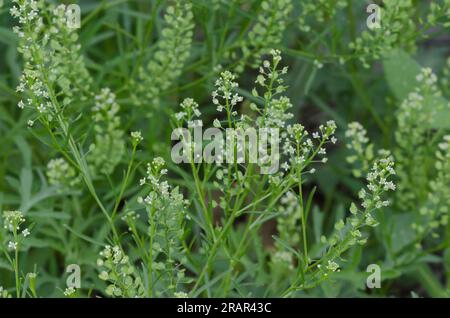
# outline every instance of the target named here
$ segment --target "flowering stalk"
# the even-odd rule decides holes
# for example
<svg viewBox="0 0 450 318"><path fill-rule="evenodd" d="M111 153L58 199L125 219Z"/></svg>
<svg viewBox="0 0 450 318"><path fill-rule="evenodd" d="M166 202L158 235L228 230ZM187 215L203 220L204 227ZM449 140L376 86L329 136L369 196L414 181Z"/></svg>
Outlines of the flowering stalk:
<svg viewBox="0 0 450 318"><path fill-rule="evenodd" d="M22 92L26 91L29 97L26 104L21 101L18 106L22 108L34 108L37 112L37 118L44 126L58 149L64 149L59 143L52 128L55 122L60 130L70 155L66 151L62 152L66 159L77 169L91 194L110 225L115 241L119 243L119 236L111 217L96 193L92 180L88 165L70 131L68 121L64 114L68 107L75 97L76 89L71 89L70 85L83 82L87 85L91 81L85 69L83 61L79 55L79 46L73 44L77 37L73 30L68 28L65 19L63 7L51 8L46 8L43 1L27 0L13 0L18 5L11 8L11 14L19 20L19 25L14 30L22 40L19 50L23 55L25 60L25 67L17 91ZM59 54L66 45L73 45L71 49L72 55L69 55L73 63L68 65L74 66L77 71L68 70L59 66L65 58ZM44 18L47 13L50 17L53 24L49 26L44 23ZM81 100L85 99L86 92L80 92ZM71 44L67 44L67 38L70 38ZM58 97L62 99L61 103Z"/></svg>
<svg viewBox="0 0 450 318"><path fill-rule="evenodd" d="M317 261L309 265L306 271L312 271L309 275L302 274L298 276L287 290L283 293L284 297L288 297L294 292L298 290L313 288L318 284L328 278L331 273L339 270L339 265L335 262L344 252L357 243L362 245L366 243L367 239L362 237L360 230L363 226L376 227L378 223L373 216L373 211L388 206L390 202L382 198L383 194L396 188L393 182L387 180L396 173L393 168L394 163L392 156L388 156L376 160L367 176L367 192L364 188L359 192L359 197L362 201L361 205L362 209L358 208L353 202L350 208L351 217L347 218L345 223L341 220L335 224L335 232L329 239L323 238L323 240L327 245L325 254Z"/></svg>
<svg viewBox="0 0 450 318"><path fill-rule="evenodd" d="M194 26L193 21L192 4L190 0L176 0L174 5L167 7L164 17L165 24L159 40L156 44L156 51L146 66L139 69L139 77L137 85L138 96L135 96L134 100L139 106L149 102L153 107L157 107L159 100L159 96L168 89L177 78L181 75L184 64L190 55L190 49L192 44L193 30Z"/></svg>
<svg viewBox="0 0 450 318"><path fill-rule="evenodd" d="M165 162L161 157L156 157L152 162L147 164L147 171L146 176L141 179L140 184L147 187L149 191L145 197L139 197L138 202L144 206L147 213L148 226L145 239L141 239L134 227L134 218L126 218L126 222L132 230L136 243L140 245L147 246L147 253L143 255L145 257L144 261L147 268L147 276L148 282L146 295L150 298L154 296L157 283L162 284L172 297L177 291L178 285L186 282L182 265L186 257L185 255L186 251L182 243L184 235L184 223L187 218L186 209L188 203L179 192L178 187L172 188L167 181L163 180L164 175L169 171L164 168ZM158 294L155 296L162 296Z"/></svg>
<svg viewBox="0 0 450 318"><path fill-rule="evenodd" d="M307 208L303 203L302 186L303 182L302 175L306 173L314 173L314 169L306 170L306 166L318 162L326 163L326 157L316 161L316 156L322 156L326 154L324 144L330 142L335 143L336 139L333 135L336 128L334 122L330 121L326 125L321 125L318 132L313 134L313 138L318 140L316 145L312 139L306 138L308 134L300 124L286 126L286 121L293 116L286 111L292 106L288 98L280 95L286 89L281 76L287 72L286 68L278 69L281 58L279 51L272 50L272 61L266 60L260 68L260 73L254 81L266 91L261 97L255 87L252 94L263 107L261 109L253 102L249 107L259 115L255 120L242 115L239 119L236 109L239 102L243 101L242 97L235 93L235 89L238 85L234 80L234 75L226 71L222 73L220 78L216 82L216 90L212 93L213 101L219 113L225 110L225 116L228 129L240 128L245 129L254 125L259 128L264 129L270 128L282 130L284 143L283 149L286 160L282 165L284 172L278 172L270 176L264 175L262 179L257 192L252 191L251 183L258 179L253 163L238 166L238 160L237 149L246 153L249 149L239 149L237 144L233 143L233 153L232 162L218 169L216 174L217 180L224 180L226 190L220 200L219 206L223 209L223 226L219 228L219 232L213 239L209 248L208 258L199 272L197 281L191 292L195 294L207 274L211 274L213 263L220 249L230 256L229 263L230 267L223 282L225 295L230 287L236 265L236 261L243 253L247 247L246 237L254 234L255 229L259 228L265 215L261 214L255 221L254 215L250 215L242 239L235 247L227 238L234 229L236 218L245 213L246 209L264 203L263 207L267 212L276 204L283 194L287 192L293 185L297 185L299 192L299 206L296 212L301 215L303 244L304 253L308 256L307 227ZM185 100L181 105L183 111L175 114L174 118L179 127L183 122L187 122L189 127L202 126L201 121L194 121L192 116L199 117L198 105L191 100ZM264 165L267 158L263 157L257 164L263 172ZM218 130L222 128L220 121L215 118L214 125ZM254 203L246 207L242 207L245 201L251 199ZM194 172L194 177L197 181L195 164L191 161L191 166ZM192 152L193 147L189 140L190 158L194 159ZM197 194L204 195L197 186ZM309 261L305 260L302 267L307 265ZM240 172L241 168L245 169L245 173ZM277 153L276 160L281 159ZM219 158L224 156L220 153Z"/></svg>
<svg viewBox="0 0 450 318"><path fill-rule="evenodd" d="M5 249L2 248L7 258L14 270L15 276L16 296L18 299L21 295L21 281L19 269L19 251L21 247L23 240L30 234L30 230L27 228L21 229L22 224L26 221L21 211L3 211L3 227L7 232L11 238L8 242L7 248L14 253L12 259L8 254Z"/></svg>

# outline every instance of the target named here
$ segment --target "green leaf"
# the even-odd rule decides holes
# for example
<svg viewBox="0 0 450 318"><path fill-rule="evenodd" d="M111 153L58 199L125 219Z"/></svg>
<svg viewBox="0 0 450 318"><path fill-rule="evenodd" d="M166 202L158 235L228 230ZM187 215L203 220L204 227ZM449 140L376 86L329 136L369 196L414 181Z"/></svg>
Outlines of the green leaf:
<svg viewBox="0 0 450 318"><path fill-rule="evenodd" d="M435 128L440 129L438 128L448 129L450 121L450 102L444 98L439 96L428 96L424 98L425 109L429 108L432 112L432 120L430 124L431 128Z"/></svg>
<svg viewBox="0 0 450 318"><path fill-rule="evenodd" d="M315 243L318 244L320 243L320 239L323 232L322 225L323 225L324 213L321 212L319 206L315 205L312 212L313 222L313 231L315 239Z"/></svg>
<svg viewBox="0 0 450 318"><path fill-rule="evenodd" d="M411 91L413 91L417 84L416 77L420 72L421 66L407 53L399 49L392 51L386 55L383 61L384 70L386 79L393 93L400 102L405 99Z"/></svg>
<svg viewBox="0 0 450 318"><path fill-rule="evenodd" d="M350 212L353 214L357 214L358 210L355 204L352 202L350 208Z"/></svg>
<svg viewBox="0 0 450 318"><path fill-rule="evenodd" d="M398 252L410 244L416 238L414 230L411 227L411 225L414 221L414 216L410 213L400 213L392 216L393 227L392 228L391 247L394 252Z"/></svg>
<svg viewBox="0 0 450 318"><path fill-rule="evenodd" d="M10 46L16 46L18 41L18 38L16 34L9 29L2 27L0 27L0 43L3 43Z"/></svg>
<svg viewBox="0 0 450 318"><path fill-rule="evenodd" d="M33 177L31 168L22 168L20 176L20 185L21 183L20 192L21 196L22 204L23 205L30 200L31 196Z"/></svg>

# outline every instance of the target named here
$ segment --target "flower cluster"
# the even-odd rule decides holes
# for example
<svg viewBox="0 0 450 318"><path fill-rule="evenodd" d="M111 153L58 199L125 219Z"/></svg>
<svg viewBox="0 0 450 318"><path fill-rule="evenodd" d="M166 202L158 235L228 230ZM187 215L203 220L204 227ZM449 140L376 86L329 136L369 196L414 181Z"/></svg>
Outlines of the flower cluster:
<svg viewBox="0 0 450 318"><path fill-rule="evenodd" d="M152 269L152 275L159 278L160 283L164 285L169 291L173 293L177 290L180 283L186 282L185 271L182 265L186 260L184 255L185 251L184 247L182 243L184 238L184 223L187 218L186 209L189 202L183 198L177 187L172 189L166 181L161 179L168 172L164 167L165 163L162 158L158 157L147 165L147 175L140 182L141 186L148 186L151 190L144 198L139 197L138 202L144 205L147 211L148 217L148 238L151 243L150 263L149 265ZM134 221L127 218L127 222L130 228L134 227Z"/></svg>
<svg viewBox="0 0 450 318"><path fill-rule="evenodd" d="M450 22L448 21L448 17L450 13L450 0L440 0L442 1L437 1L430 3L429 10L426 14L426 26L434 26L438 24L442 24L443 27L446 28L450 27Z"/></svg>
<svg viewBox="0 0 450 318"><path fill-rule="evenodd" d="M73 28L69 28L66 18L65 5L56 6L50 4L46 4L41 0L14 0L15 5L10 10L12 16L18 20L19 25L14 28L14 32L19 36L20 40L18 51L24 56L24 69L16 90L29 96L18 103L18 107L36 109L36 117L45 121L51 121L59 112L56 107L57 95L61 102L62 106L66 107L76 99L85 100L89 94L89 86L92 81L87 71L80 53L80 46L77 42L78 37ZM30 126L34 123L35 119L29 122Z"/></svg>
<svg viewBox="0 0 450 318"><path fill-rule="evenodd" d="M274 128L284 128L287 120L291 119L293 115L287 111L293 107L288 97L284 96L276 97L287 90L287 87L283 85L284 81L282 75L286 75L288 68L284 67L280 70L278 66L281 61L280 51L271 49L272 61L266 60L263 62L259 69L259 74L254 82L263 88L265 92L263 97L264 101L264 107L261 112L254 103L250 106L254 111L258 111L260 114L256 122L259 127ZM259 93L255 87L252 93L254 97L259 97Z"/></svg>
<svg viewBox="0 0 450 318"><path fill-rule="evenodd" d="M97 261L97 266L104 268L99 275L100 279L109 283L105 291L108 296L119 297L125 297L129 298L136 297L144 297L144 288L142 280L138 275L134 267L130 262L129 258L124 253L119 246L112 247L108 245L100 252L100 257Z"/></svg>
<svg viewBox="0 0 450 318"><path fill-rule="evenodd" d="M351 122L348 126L345 136L349 141L346 146L351 153L346 159L348 163L353 165L352 173L356 177L361 177L368 169L370 164L374 157L373 148L373 144L369 144L369 140L367 136L367 132L361 124L357 122Z"/></svg>
<svg viewBox="0 0 450 318"><path fill-rule="evenodd" d="M446 225L448 221L448 210L450 194L448 190L449 177L448 154L448 143L449 137L445 136L443 141L438 144L435 140L441 137L438 132L433 131L430 124L436 107L428 107L435 101L440 101L441 92L437 86L437 78L430 68L425 68L416 76L417 86L400 105L397 115L398 126L395 135L397 144L394 153L397 163L396 171L398 176L397 187L394 203L394 209L404 212L411 212L412 216L411 226L416 234L409 241L419 249L429 234L433 237L439 236L439 228ZM350 148L354 154L347 158L353 165L357 164L358 175L366 171L366 167L371 163L373 155L372 145L368 140L366 132L362 126L356 123L350 123L346 136L351 139ZM395 189L393 183L385 182L385 189ZM360 193L360 197L365 199L369 196L364 189ZM386 150L378 150L379 154L389 155ZM435 156L430 156L430 149L436 149ZM388 203L379 201L373 204L381 206ZM369 172L369 179L373 178L373 174ZM356 205L351 209L356 211ZM370 205L370 201L363 204ZM398 224L394 226L402 226Z"/></svg>
<svg viewBox="0 0 450 318"><path fill-rule="evenodd" d="M11 232L17 231L20 229L20 225L25 222L25 218L23 216L22 212L15 210L17 211L4 211L3 214L3 228Z"/></svg>
<svg viewBox="0 0 450 318"><path fill-rule="evenodd" d="M162 181L161 178L163 175L167 174L167 169L163 169L165 162L163 158L157 156L152 162L147 164L147 175L140 180L140 185L150 185L151 191L144 199L141 197L137 200L141 203L153 207L154 205L156 209L162 208L164 203L159 198L170 199L170 189L169 185L167 181ZM155 206L158 203L163 205Z"/></svg>
<svg viewBox="0 0 450 318"><path fill-rule="evenodd" d="M0 287L0 298L10 298L12 297L10 293L5 289L1 286Z"/></svg>
<svg viewBox="0 0 450 318"><path fill-rule="evenodd" d="M80 178L77 174L74 168L69 165L65 159L61 158L56 158L58 159L53 159L48 162L47 166L47 170L46 174L49 181L49 184L57 187L57 191L61 192L62 191L73 188L80 182Z"/></svg>
<svg viewBox="0 0 450 318"><path fill-rule="evenodd" d="M359 193L359 197L361 201L361 207L359 207L353 202L350 207L350 215L345 221L339 220L335 225L334 233L327 239L324 235L321 239L322 243L326 245L326 253L316 263L316 270L312 274L304 288L309 288L314 287L317 283L330 275L331 273L339 270L339 264L336 262L345 251L355 244L365 245L367 239L362 236L361 229L366 226L373 227L379 225L373 215L373 211L388 206L390 202L383 198L387 192L395 190L395 184L389 179L395 174L394 167L394 162L392 156L386 154L386 156L376 159L367 176L367 189L362 189Z"/></svg>
<svg viewBox="0 0 450 318"><path fill-rule="evenodd" d="M354 51L358 56L364 67L369 67L369 62L373 59L378 59L384 54L395 48L402 48L412 52L415 48L416 35L417 31L413 16L415 11L415 7L412 0L396 1L398 0L383 0L383 6L380 6L381 23L380 28L375 28L371 30L364 30L360 36L353 42L349 44L350 49Z"/></svg>
<svg viewBox="0 0 450 318"><path fill-rule="evenodd" d="M189 202L183 198L182 194L179 193L178 188L171 188L166 180L162 180L162 177L167 174L167 169L164 168L165 162L163 158L157 156L152 162L147 165L147 175L140 180L140 186L146 185L150 187L150 191L145 198L139 197L138 202L153 210L159 210L172 209L183 218L185 217L185 208Z"/></svg>
<svg viewBox="0 0 450 318"><path fill-rule="evenodd" d="M85 66L83 57L81 54L81 45L77 43L78 36L74 29L67 20L67 7L64 5L58 5L57 7L51 8L51 21L49 22L50 44L54 55L52 63L52 69L48 79L52 82L55 81L64 94L68 99L79 98L84 101L91 96L90 87L93 81L88 72Z"/></svg>
<svg viewBox="0 0 450 318"><path fill-rule="evenodd" d="M277 230L281 239L285 242L289 243L290 246L298 246L301 240L300 234L298 230L301 217L300 213L298 213L298 205L299 207L298 197L293 191L289 191L280 199L280 206L278 210L279 217L277 219ZM280 249L284 249L281 246Z"/></svg>
<svg viewBox="0 0 450 318"><path fill-rule="evenodd" d="M3 228L10 233L10 239L7 246L9 250L14 251L19 250L24 238L30 235L30 230L27 228L22 229L21 227L26 220L23 216L22 212L18 211L3 211Z"/></svg>
<svg viewBox="0 0 450 318"><path fill-rule="evenodd" d="M76 289L73 287L68 287L64 290L63 294L65 294L63 295L69 298L74 298L76 295Z"/></svg>
<svg viewBox="0 0 450 318"><path fill-rule="evenodd" d="M430 122L437 107L431 108L429 101L441 95L441 91L437 88L437 78L430 68L423 68L416 78L417 82L417 88L410 93L400 106L397 115L398 126L395 135L396 141L398 146L394 154L398 162L398 173L400 181L398 195L398 201L399 205L410 208L414 208L416 204L416 199L420 197L420 193L422 186L428 183L428 177L429 173L424 165L417 165L417 162L425 162L429 156L428 151L429 147L427 133L430 128Z"/></svg>
<svg viewBox="0 0 450 318"><path fill-rule="evenodd" d="M174 5L167 8L164 18L165 24L160 37L156 45L156 51L145 68L141 68L139 74L138 91L139 95L135 101L140 105L151 102L153 106L157 106L160 94L170 88L174 81L179 77L182 72L183 67L190 55L190 50L192 43L194 25L191 1L180 0L176 0Z"/></svg>
<svg viewBox="0 0 450 318"><path fill-rule="evenodd" d="M215 84L216 90L213 91L212 96L212 100L218 112L223 112L221 111L226 110L228 116L237 116L237 112L235 109L237 103L242 102L243 98L234 90L238 87L238 83L235 81L236 77L235 75L228 71L225 71L220 74L220 78L216 80Z"/></svg>
<svg viewBox="0 0 450 318"><path fill-rule="evenodd" d="M188 298L188 294L184 292L175 292L174 295L175 298Z"/></svg>
<svg viewBox="0 0 450 318"><path fill-rule="evenodd" d="M131 139L131 140L133 147L136 147L139 143L143 141L142 133L139 131L134 131L130 133Z"/></svg>
<svg viewBox="0 0 450 318"><path fill-rule="evenodd" d="M178 123L178 125L181 125L181 121L185 121L187 122L189 127L194 127L198 124L193 121L196 118L201 116L201 113L199 109L199 105L191 98L187 98L183 100L183 102L179 105L182 109L182 111L175 114L174 117L175 119Z"/></svg>
<svg viewBox="0 0 450 318"><path fill-rule="evenodd" d="M108 88L103 88L100 93L95 98L95 104L93 108L94 130L95 134L94 141L89 147L88 161L91 166L91 170L94 175L99 172L106 175L110 174L121 160L125 152L125 142L123 132L120 128L120 118L118 115L120 108L116 100L115 94Z"/></svg>
<svg viewBox="0 0 450 318"><path fill-rule="evenodd" d="M400 48L409 51L415 51L417 39L421 37L427 37L427 30L436 25L442 23L444 27L449 27L448 16L450 9L450 0L444 0L440 2L434 1L427 7L429 10L418 9L413 0L405 0L401 1L393 0L383 0L383 5L379 6L380 13L380 27L363 31L360 37L349 44L350 49L354 51L365 67L369 68L369 62L374 59L378 59L390 51L396 48ZM427 14L420 16L423 10Z"/></svg>
<svg viewBox="0 0 450 318"><path fill-rule="evenodd" d="M391 203L386 200L382 200L381 194L388 191L392 191L396 189L396 188L393 182L388 180L391 176L395 174L393 167L394 163L392 157L388 155L387 157L375 161L371 169L366 178L368 182L367 188L368 192L363 189L359 192L359 197L362 201L361 206L370 212L373 209L379 209L387 206Z"/></svg>
<svg viewBox="0 0 450 318"><path fill-rule="evenodd" d="M243 71L247 63L251 63L251 67L256 68L258 67L261 61L261 56L266 54L282 40L283 34L286 28L288 18L293 8L292 1L290 0L265 0L261 2L261 10L257 17L257 22L247 36L241 43L242 57L239 59L235 70L239 73ZM235 57L235 52L233 52L231 58Z"/></svg>
<svg viewBox="0 0 450 318"><path fill-rule="evenodd" d="M431 232L433 237L437 237L438 235L437 231L439 227L448 225L448 216L450 204L450 190L448 185L450 184L450 135L446 135L439 144L436 153L436 160L435 165L436 173L436 177L429 182L429 186L430 190L425 201L419 209L418 221L412 224L412 228L415 230L419 237L423 238Z"/></svg>
<svg viewBox="0 0 450 318"><path fill-rule="evenodd" d="M282 149L283 149L283 154L287 156L288 160L283 163L282 167L286 170L290 169L292 167L301 173L309 164L318 162L321 163L326 163L327 161L325 145L329 143L335 144L338 140L334 135L337 127L334 121L330 120L324 125L320 125L318 131L312 133L311 138L309 132L300 124L288 125ZM316 156L322 157L319 160ZM313 173L314 169L308 172Z"/></svg>
<svg viewBox="0 0 450 318"><path fill-rule="evenodd" d="M299 19L299 27L301 31L306 32L311 32L314 23L323 25L326 21L334 17L339 11L347 6L347 0L326 1L328 0L308 0L301 2L301 13Z"/></svg>

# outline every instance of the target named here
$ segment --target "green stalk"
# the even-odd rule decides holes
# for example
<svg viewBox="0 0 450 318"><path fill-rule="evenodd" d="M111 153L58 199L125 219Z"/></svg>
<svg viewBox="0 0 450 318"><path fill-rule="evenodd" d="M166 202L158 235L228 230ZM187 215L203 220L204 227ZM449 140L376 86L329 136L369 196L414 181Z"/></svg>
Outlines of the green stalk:
<svg viewBox="0 0 450 318"><path fill-rule="evenodd" d="M148 287L147 285L148 291L147 291L149 299L153 297L153 269L153 240L155 235L156 227L155 223L154 222L154 218L155 208L154 210L153 206L149 212L149 216L150 230L149 235L150 239L149 244L149 252L147 268L148 269L147 273L148 279Z"/></svg>
<svg viewBox="0 0 450 318"><path fill-rule="evenodd" d="M19 260L18 253L20 246L17 235L17 225L15 224L13 228L13 235L15 244L17 244L14 255L14 266L15 276L16 296L18 298L20 298L20 294L21 286L19 275Z"/></svg>
<svg viewBox="0 0 450 318"><path fill-rule="evenodd" d="M113 221L100 200L97 195L94 187L86 164L80 153L72 136L68 130L67 124L62 115L61 108L48 78L48 74L45 70L45 66L42 64L40 56L35 53L38 52L34 44L32 51L33 56L43 76L43 81L47 88L49 93L49 97L55 112L56 118L61 129L62 129L64 136L68 142L69 148L82 174L83 179L88 189L110 225L116 243L120 245L120 240Z"/></svg>
<svg viewBox="0 0 450 318"><path fill-rule="evenodd" d="M307 241L306 228L306 224L307 220L306 219L305 212L303 204L302 183L301 174L301 169L299 169L298 174L298 187L299 195L298 193L299 201L299 212L301 216L302 238L303 236L303 245L305 260L305 266L307 266L308 262L308 254Z"/></svg>
<svg viewBox="0 0 450 318"><path fill-rule="evenodd" d="M119 195L116 200L116 202L112 212L111 217L112 221L114 222L117 211L121 200L125 191L132 168L135 159L136 149L137 145L133 145L133 147L131 159L128 165L125 177L123 182L121 188Z"/></svg>

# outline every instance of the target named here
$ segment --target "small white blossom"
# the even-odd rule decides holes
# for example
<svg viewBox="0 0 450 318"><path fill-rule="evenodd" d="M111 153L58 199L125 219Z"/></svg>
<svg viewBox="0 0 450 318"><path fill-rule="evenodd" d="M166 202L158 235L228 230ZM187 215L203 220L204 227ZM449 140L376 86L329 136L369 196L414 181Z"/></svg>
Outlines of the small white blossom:
<svg viewBox="0 0 450 318"><path fill-rule="evenodd" d="M135 146L136 145L142 141L143 139L142 135L140 131L134 131L132 132L131 133L132 142Z"/></svg>
<svg viewBox="0 0 450 318"><path fill-rule="evenodd" d="M221 124L219 120L218 119L214 119L213 124L213 126L217 128L221 128Z"/></svg>
<svg viewBox="0 0 450 318"><path fill-rule="evenodd" d="M65 289L64 294L67 297L69 297L75 294L76 290L74 287L69 287Z"/></svg>
<svg viewBox="0 0 450 318"><path fill-rule="evenodd" d="M8 249L12 250L16 250L17 248L17 242L9 241L8 244Z"/></svg>

